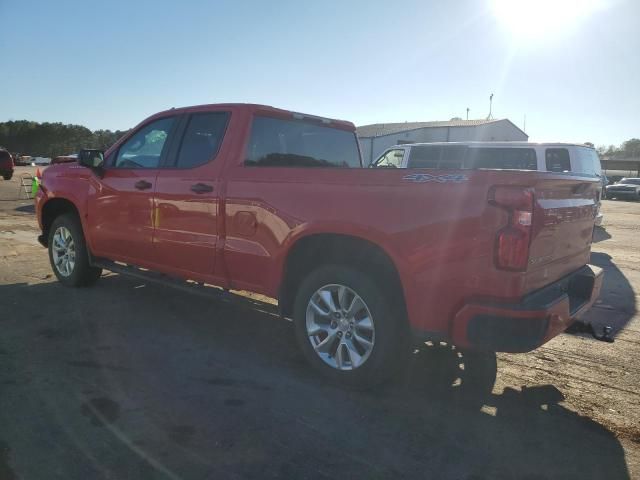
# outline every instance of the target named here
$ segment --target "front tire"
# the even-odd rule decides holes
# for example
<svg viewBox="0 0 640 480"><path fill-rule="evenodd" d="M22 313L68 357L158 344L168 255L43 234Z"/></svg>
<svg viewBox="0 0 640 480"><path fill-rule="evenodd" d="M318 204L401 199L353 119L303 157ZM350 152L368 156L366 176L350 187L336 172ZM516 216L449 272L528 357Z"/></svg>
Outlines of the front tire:
<svg viewBox="0 0 640 480"><path fill-rule="evenodd" d="M403 309L393 307L393 302L369 276L353 268L335 265L328 265L314 270L304 278L296 295L294 306L294 323L298 342L306 358L316 370L335 382L348 386L362 388L376 385L389 379L396 371L402 360L408 353L406 340L408 336Z"/></svg>
<svg viewBox="0 0 640 480"><path fill-rule="evenodd" d="M89 254L79 218L74 214L68 213L57 217L53 222L49 230L48 244L49 258L54 273L59 281L66 286L79 287L92 285L101 277L102 269L90 265Z"/></svg>
<svg viewBox="0 0 640 480"><path fill-rule="evenodd" d="M11 180L11 179L13 175L12 173L8 174L3 175L4 180L8 181Z"/></svg>

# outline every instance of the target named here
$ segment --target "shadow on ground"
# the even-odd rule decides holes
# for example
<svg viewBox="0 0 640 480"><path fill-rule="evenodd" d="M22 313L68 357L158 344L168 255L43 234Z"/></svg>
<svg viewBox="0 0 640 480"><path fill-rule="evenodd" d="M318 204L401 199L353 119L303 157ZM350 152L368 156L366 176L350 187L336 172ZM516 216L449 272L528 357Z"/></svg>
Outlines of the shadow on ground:
<svg viewBox="0 0 640 480"><path fill-rule="evenodd" d="M611 326L613 336L620 332L632 319L637 311L635 293L628 279L612 260L611 256L605 253L597 252L592 252L590 263L604 269L604 279L599 300L582 318L584 322L593 324L594 328L599 333L604 326Z"/></svg>
<svg viewBox="0 0 640 480"><path fill-rule="evenodd" d="M22 213L35 213L35 205L33 204L27 204L29 205L24 205L16 207L15 211Z"/></svg>
<svg viewBox="0 0 640 480"><path fill-rule="evenodd" d="M0 291L4 311L0 321L0 473L21 478L83 478L434 478L438 479L563 478L629 478L621 445L605 427L562 407L563 393L551 384L490 394L495 374L495 357L465 355L445 344L428 345L413 354L405 374L384 390L364 392L349 391L331 385L311 371L296 348L291 324L270 314L256 302L238 306L110 275L90 289L66 289L57 283L2 285Z"/></svg>
<svg viewBox="0 0 640 480"><path fill-rule="evenodd" d="M598 243L609 239L612 238L612 237L604 227L599 226L595 226L594 228L593 235L593 243Z"/></svg>

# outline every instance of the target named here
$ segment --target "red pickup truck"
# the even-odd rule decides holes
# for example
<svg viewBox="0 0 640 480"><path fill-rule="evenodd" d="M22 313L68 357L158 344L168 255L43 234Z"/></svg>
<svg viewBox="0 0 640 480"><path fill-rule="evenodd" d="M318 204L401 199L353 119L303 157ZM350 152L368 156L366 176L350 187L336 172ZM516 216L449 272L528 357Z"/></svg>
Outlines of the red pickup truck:
<svg viewBox="0 0 640 480"><path fill-rule="evenodd" d="M310 363L332 378L351 384L372 384L388 377L403 357L411 338L445 340L464 348L485 351L525 352L536 348L564 330L596 300L602 281L602 270L588 265L597 201L598 179L546 172L510 170L363 169L354 124L257 105L219 104L167 110L146 119L106 152L83 150L78 163L54 165L46 170L36 198L41 243L48 248L53 271L62 284L78 286L94 284L104 268L125 273L134 267L141 276L151 272L225 288L256 292L277 299L281 315L293 318L299 343Z"/></svg>

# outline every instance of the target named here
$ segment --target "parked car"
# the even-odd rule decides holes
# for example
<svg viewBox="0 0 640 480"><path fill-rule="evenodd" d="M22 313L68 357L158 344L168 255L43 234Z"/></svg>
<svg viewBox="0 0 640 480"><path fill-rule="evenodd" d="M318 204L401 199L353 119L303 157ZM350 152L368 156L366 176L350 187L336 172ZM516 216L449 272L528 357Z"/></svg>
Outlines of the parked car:
<svg viewBox="0 0 640 480"><path fill-rule="evenodd" d="M45 157L33 157L31 160L31 166L47 166L51 164L51 158Z"/></svg>
<svg viewBox="0 0 640 480"><path fill-rule="evenodd" d="M27 155L24 155L17 153L13 155L14 159L14 164L17 166L27 166L31 164L31 157Z"/></svg>
<svg viewBox="0 0 640 480"><path fill-rule="evenodd" d="M11 155L8 151L4 149L0 149L0 174L5 180L9 180L12 178L14 171L14 164L13 159Z"/></svg>
<svg viewBox="0 0 640 480"><path fill-rule="evenodd" d="M443 142L441 143L421 143L397 145L389 148L369 166L373 168L480 169L488 168L536 170L563 173L572 173L602 178L600 158L594 148L581 144L513 142ZM595 225L601 225L603 216L600 212L600 198L605 184L601 183L598 193L598 212Z"/></svg>
<svg viewBox="0 0 640 480"><path fill-rule="evenodd" d="M46 170L35 200L41 243L48 248L53 273L64 286L83 286L95 283L104 269L156 280L176 278L275 297L282 315L293 319L297 341L309 362L333 380L364 386L389 378L408 352L409 341L446 340L466 350L529 352L560 333L595 302L602 283L602 269L588 265L599 183L597 178L551 172L476 168L463 170L448 164L432 170L363 169L354 124L257 105L221 104L167 110L146 119L105 152L81 150L78 164L55 164Z"/></svg>
<svg viewBox="0 0 640 480"><path fill-rule="evenodd" d="M615 184L606 187L606 198L611 199L619 199L640 200L640 178L623 178Z"/></svg>

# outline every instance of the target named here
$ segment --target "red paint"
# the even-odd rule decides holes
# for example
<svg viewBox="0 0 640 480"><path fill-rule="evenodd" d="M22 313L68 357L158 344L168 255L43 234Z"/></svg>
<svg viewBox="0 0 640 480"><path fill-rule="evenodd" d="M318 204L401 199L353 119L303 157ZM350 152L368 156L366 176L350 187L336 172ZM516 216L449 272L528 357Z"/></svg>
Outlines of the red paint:
<svg viewBox="0 0 640 480"><path fill-rule="evenodd" d="M425 170L252 167L243 166L245 148L253 115L259 114L291 119L291 112L257 105L226 104L200 106L161 112L141 124L165 116L204 111L223 111L232 113L226 134L216 159L195 169L121 170L108 169L102 180L85 168L73 164L53 165L44 174L45 193L40 191L36 202L39 221L44 203L59 196L70 199L81 214L93 254L136 264L176 276L277 297L287 256L294 243L307 236L320 233L333 233L363 238L381 247L389 255L399 273L412 328L445 334L464 343L464 335L453 329L455 319L465 312L465 305L480 301L516 303L525 295L547 285L587 264L589 257L599 181L544 172L465 170L466 181L415 183L402 178ZM510 223L510 211L489 201L493 186L510 186L533 193L533 210L527 266L521 271L508 271L495 266L496 234ZM190 186L199 182L213 185L213 192L202 195L192 194ZM153 183L153 188L140 193L132 186L141 178ZM350 122L332 121L331 126L350 131L356 130ZM108 157L126 137L105 153Z"/></svg>
<svg viewBox="0 0 640 480"><path fill-rule="evenodd" d="M55 164L68 163L73 163L77 162L77 158L76 156L64 155L59 155L61 156L54 157L51 161L51 165Z"/></svg>

